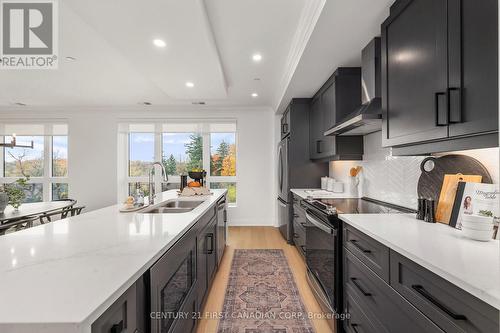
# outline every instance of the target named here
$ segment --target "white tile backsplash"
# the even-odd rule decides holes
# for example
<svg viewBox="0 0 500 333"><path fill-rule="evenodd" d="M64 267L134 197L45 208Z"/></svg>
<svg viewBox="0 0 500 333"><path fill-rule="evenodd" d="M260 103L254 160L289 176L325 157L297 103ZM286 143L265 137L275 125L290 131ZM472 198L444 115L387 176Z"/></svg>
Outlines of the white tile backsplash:
<svg viewBox="0 0 500 333"><path fill-rule="evenodd" d="M365 154L362 161L338 161L330 162L330 177L347 184L349 181L349 169L360 164L363 168L360 174L360 182L359 189L361 195L407 207L416 208L417 202L417 185L420 174L420 163L426 157L418 156L392 156L390 149L381 147L381 132L377 132L364 137L364 146ZM484 164L489 171L495 184L499 182L499 148L491 148L457 152L453 152L453 154L462 154L474 157ZM346 190L350 187L346 186Z"/></svg>

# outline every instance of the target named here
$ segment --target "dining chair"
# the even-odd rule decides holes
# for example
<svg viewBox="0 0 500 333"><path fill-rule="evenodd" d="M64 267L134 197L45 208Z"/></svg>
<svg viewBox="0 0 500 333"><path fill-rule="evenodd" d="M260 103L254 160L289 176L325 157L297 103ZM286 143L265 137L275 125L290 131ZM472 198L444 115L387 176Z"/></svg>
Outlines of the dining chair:
<svg viewBox="0 0 500 333"><path fill-rule="evenodd" d="M76 200L72 199L61 199L59 200L54 200L54 202L67 201L71 202L70 203L67 207L62 208L62 209L47 213L43 213L39 216L39 220L40 224L44 224L50 222L52 222L53 217L59 215L61 220L62 219L66 218L77 202Z"/></svg>
<svg viewBox="0 0 500 333"><path fill-rule="evenodd" d="M24 229L31 228L36 220L38 220L38 216L27 216L20 219L15 220L7 222L0 224L0 235L4 235L7 231L11 229L14 231L18 231Z"/></svg>
<svg viewBox="0 0 500 333"><path fill-rule="evenodd" d="M85 206L79 206L77 207L72 207L69 211L70 216L73 216L80 215L82 211L87 207Z"/></svg>
<svg viewBox="0 0 500 333"><path fill-rule="evenodd" d="M72 217L81 214L82 210L86 208L85 206L80 206L76 207L70 206L72 207L67 207L61 210L49 213L45 213L39 216L40 223L43 224L51 222L52 222L53 215L54 216L60 215L60 219L64 219L68 217L68 216Z"/></svg>

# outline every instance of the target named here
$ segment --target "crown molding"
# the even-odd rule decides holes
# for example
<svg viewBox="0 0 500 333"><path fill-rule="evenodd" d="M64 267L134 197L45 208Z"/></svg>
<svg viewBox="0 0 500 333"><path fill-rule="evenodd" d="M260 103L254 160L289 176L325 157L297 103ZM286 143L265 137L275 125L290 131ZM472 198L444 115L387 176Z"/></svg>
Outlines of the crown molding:
<svg viewBox="0 0 500 333"><path fill-rule="evenodd" d="M0 119L22 119L26 118L33 119L46 119L56 117L69 117L76 116L95 115L117 117L124 116L128 117L133 116L137 118L166 117L173 115L186 115L200 117L202 113L207 117L229 115L237 114L243 112L250 115L257 112L267 112L274 113L273 108L266 106L214 106L208 105L204 106L182 105L153 105L149 106L133 105L101 106L85 106L27 106L23 107L7 106L9 107L0 106Z"/></svg>
<svg viewBox="0 0 500 333"><path fill-rule="evenodd" d="M305 2L305 6L302 12L297 29L293 38L290 50L285 63L285 69L282 77L280 81L278 93L275 103L274 109L278 112L279 107L293 76L314 29L326 2L326 0L309 0Z"/></svg>

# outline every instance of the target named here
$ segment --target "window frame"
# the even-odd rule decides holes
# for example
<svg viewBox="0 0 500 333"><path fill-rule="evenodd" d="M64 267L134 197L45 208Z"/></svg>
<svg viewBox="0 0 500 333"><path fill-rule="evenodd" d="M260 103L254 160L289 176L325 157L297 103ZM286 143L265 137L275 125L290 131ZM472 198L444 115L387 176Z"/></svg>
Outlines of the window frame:
<svg viewBox="0 0 500 333"><path fill-rule="evenodd" d="M138 121L122 123L118 126L128 126L136 124L145 125L153 125L154 132L149 132L143 131L140 133L150 133L154 134L154 150L155 156L154 161L162 161L163 155L163 138L165 133L196 133L202 135L202 159L203 169L207 170L207 184L209 188L211 183L235 183L238 192L238 162L239 152L238 145L239 133L236 119L227 120L210 120L202 121L190 119L174 119L176 120L144 121ZM211 144L210 133L234 133L230 131L218 131L210 132L210 124L229 123L235 125L236 165L236 176L210 176ZM118 177L119 198L126 197L129 195L129 184L139 182L144 183L148 183L150 177L131 177L128 169L130 161L130 133L139 133L135 131L123 130L120 132L125 135L125 139L121 140L123 146L122 151L124 157L121 164L126 166L125 170L120 171L127 173L122 177ZM202 131L166 131L163 127L164 124L176 124L174 123L185 124L197 124ZM161 179L160 175L155 175L154 181L156 190L161 188ZM176 175L169 175L169 180L180 184L180 176ZM231 207L237 207L237 195L236 202L227 204Z"/></svg>
<svg viewBox="0 0 500 333"><path fill-rule="evenodd" d="M27 184L42 184L43 190L43 194L42 198L43 202L52 201L52 184L59 183L63 183L68 184L68 197L70 198L71 185L70 182L70 163L69 154L70 148L69 131L69 127L67 123L59 122L42 123L40 122L29 122L28 124L43 125L44 130L43 135L38 134L22 134L18 136L38 136L43 137L43 143L44 147L43 156L43 177L31 177ZM67 148L68 152L67 163L67 171L66 176L62 177L53 176L53 136L66 136L68 139ZM14 182L22 177L4 177L4 168L6 147L0 147L0 184L8 184ZM8 134L5 131L5 124L25 124L22 122L14 121L4 124L0 124L0 133L4 133L0 137L0 142L5 144L5 138ZM53 125L66 125L68 129L66 135L57 134L53 134Z"/></svg>

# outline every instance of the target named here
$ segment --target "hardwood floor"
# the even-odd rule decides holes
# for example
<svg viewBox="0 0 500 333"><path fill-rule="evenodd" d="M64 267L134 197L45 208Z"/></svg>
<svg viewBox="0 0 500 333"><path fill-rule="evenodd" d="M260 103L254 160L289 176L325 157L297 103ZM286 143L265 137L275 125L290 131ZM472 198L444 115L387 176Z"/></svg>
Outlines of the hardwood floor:
<svg viewBox="0 0 500 333"><path fill-rule="evenodd" d="M288 245L282 237L277 228L269 227L230 227L228 237L228 245L206 302L203 313L212 313L222 311L226 287L228 281L233 255L235 249L283 249L294 277L307 312L318 313L322 312L308 285L305 274L306 270L305 264L301 256L294 246ZM200 320L197 331L197 333L216 333L219 319L205 318ZM321 319L313 319L312 322L317 333L330 333L331 330L326 321Z"/></svg>

